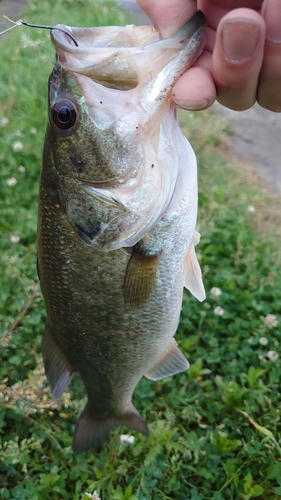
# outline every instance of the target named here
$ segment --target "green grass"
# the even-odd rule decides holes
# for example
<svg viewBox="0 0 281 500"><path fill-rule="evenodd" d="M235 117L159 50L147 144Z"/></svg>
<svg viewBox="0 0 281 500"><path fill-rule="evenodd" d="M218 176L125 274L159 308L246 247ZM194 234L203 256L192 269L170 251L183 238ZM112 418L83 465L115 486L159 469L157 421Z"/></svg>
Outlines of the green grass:
<svg viewBox="0 0 281 500"><path fill-rule="evenodd" d="M0 199L0 346L1 350L0 381L0 498L27 500L87 500L86 492L97 492L103 500L203 500L241 499L276 500L281 497L281 434L280 357L271 361L267 354L273 351L280 355L281 295L280 258L280 215L276 207L278 200L262 191L248 167L230 162L227 145L227 126L210 112L181 114L182 124L197 153L199 168L200 205L198 227L202 237L198 250L208 299L201 305L186 292L177 339L191 366L188 372L156 383L143 379L138 385L134 398L136 406L149 423L151 434L149 440L137 434L133 444L120 441L121 428L113 433L101 452L74 455L71 449L72 437L78 414L85 404L85 394L77 376L68 391L57 403L52 402L43 371L40 347L45 313L36 275L36 233L39 171L47 110L46 105L47 79L52 67L54 52L46 32L20 27L1 40L0 89L1 104L0 127L1 194ZM63 23L73 25L124 24L126 18L110 5L93 1L33 1L25 17L31 22L46 24ZM268 326L268 315L274 315L272 327ZM221 294L215 298L213 287L220 289Z"/></svg>

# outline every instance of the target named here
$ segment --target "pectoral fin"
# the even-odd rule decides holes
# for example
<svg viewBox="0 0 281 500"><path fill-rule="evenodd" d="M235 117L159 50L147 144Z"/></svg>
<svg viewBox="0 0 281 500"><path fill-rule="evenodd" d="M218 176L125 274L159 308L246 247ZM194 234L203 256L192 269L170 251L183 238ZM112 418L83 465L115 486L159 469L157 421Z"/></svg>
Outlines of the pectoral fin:
<svg viewBox="0 0 281 500"><path fill-rule="evenodd" d="M145 376L150 379L155 381L178 373L187 370L189 367L189 363L178 347L177 343L174 338L170 342L166 350L162 356L157 362L155 366L146 373Z"/></svg>
<svg viewBox="0 0 281 500"><path fill-rule="evenodd" d="M190 247L187 255L185 260L184 271L184 286L200 301L205 300L206 296L202 278L202 275L199 263L198 262L194 246L199 242L200 238L199 232L195 231L193 241Z"/></svg>
<svg viewBox="0 0 281 500"><path fill-rule="evenodd" d="M58 399L69 385L72 376L75 370L68 361L63 353L55 342L52 336L50 327L47 322L45 329L42 345L43 358L44 362L46 376L50 385L53 399Z"/></svg>
<svg viewBox="0 0 281 500"><path fill-rule="evenodd" d="M142 250L138 244L134 248L126 270L123 287L123 294L125 303L137 308L141 307L149 298L155 287L157 267L161 252L150 255Z"/></svg>

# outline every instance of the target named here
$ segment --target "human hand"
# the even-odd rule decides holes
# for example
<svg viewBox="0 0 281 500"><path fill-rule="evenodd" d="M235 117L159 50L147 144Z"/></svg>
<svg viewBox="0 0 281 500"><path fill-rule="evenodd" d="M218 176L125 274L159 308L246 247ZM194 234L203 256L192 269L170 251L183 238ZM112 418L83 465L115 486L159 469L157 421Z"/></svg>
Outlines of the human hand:
<svg viewBox="0 0 281 500"><path fill-rule="evenodd" d="M263 107L276 112L281 112L281 0L197 0L141 0L137 0L138 4L146 13L163 38L171 36L193 16L197 8L203 11L207 19L207 38L204 52L197 61L178 81L173 90L173 99L182 108L192 110L206 109L217 99L223 106L236 110L244 110L252 107L256 101Z"/></svg>

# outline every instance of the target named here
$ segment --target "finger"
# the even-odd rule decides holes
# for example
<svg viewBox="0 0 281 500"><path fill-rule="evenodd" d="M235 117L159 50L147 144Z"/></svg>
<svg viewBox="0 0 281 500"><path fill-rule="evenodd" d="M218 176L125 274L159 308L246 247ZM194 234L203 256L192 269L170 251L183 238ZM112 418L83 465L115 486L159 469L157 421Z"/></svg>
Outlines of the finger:
<svg viewBox="0 0 281 500"><path fill-rule="evenodd" d="M281 0L266 0L263 7L262 13L264 17L266 25L266 38L264 52L264 61L261 71L258 89L258 101L261 106L275 112L281 112L281 26Z"/></svg>
<svg viewBox="0 0 281 500"><path fill-rule="evenodd" d="M214 102L216 98L216 88L212 77L211 66L211 54L206 52L205 51L197 62L195 67L190 68L178 81L175 85L173 89L172 97L175 103L180 107L187 110L202 110L211 106Z"/></svg>
<svg viewBox="0 0 281 500"><path fill-rule="evenodd" d="M171 2L171 0L137 0L137 2L141 8L150 18L154 26L159 32L161 37L166 38L175 34L196 12L196 0L175 0Z"/></svg>
<svg viewBox="0 0 281 500"><path fill-rule="evenodd" d="M213 55L213 63L212 67L214 80L217 88L217 99L222 105L235 110L244 110L250 108L256 101L257 88L259 75L262 66L265 34L265 24L263 18L256 11L248 9L235 9L226 15L219 23Z"/></svg>

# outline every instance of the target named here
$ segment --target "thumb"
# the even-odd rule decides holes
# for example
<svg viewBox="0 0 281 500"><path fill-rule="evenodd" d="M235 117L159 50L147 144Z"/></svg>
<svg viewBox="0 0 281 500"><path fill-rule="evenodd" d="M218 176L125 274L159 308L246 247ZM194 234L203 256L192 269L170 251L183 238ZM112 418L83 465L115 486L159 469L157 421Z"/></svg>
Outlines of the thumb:
<svg viewBox="0 0 281 500"><path fill-rule="evenodd" d="M151 20L154 26L160 32L160 37L165 38L172 36L195 14L197 8L197 4L196 0L137 0L137 2L140 7L148 16Z"/></svg>

